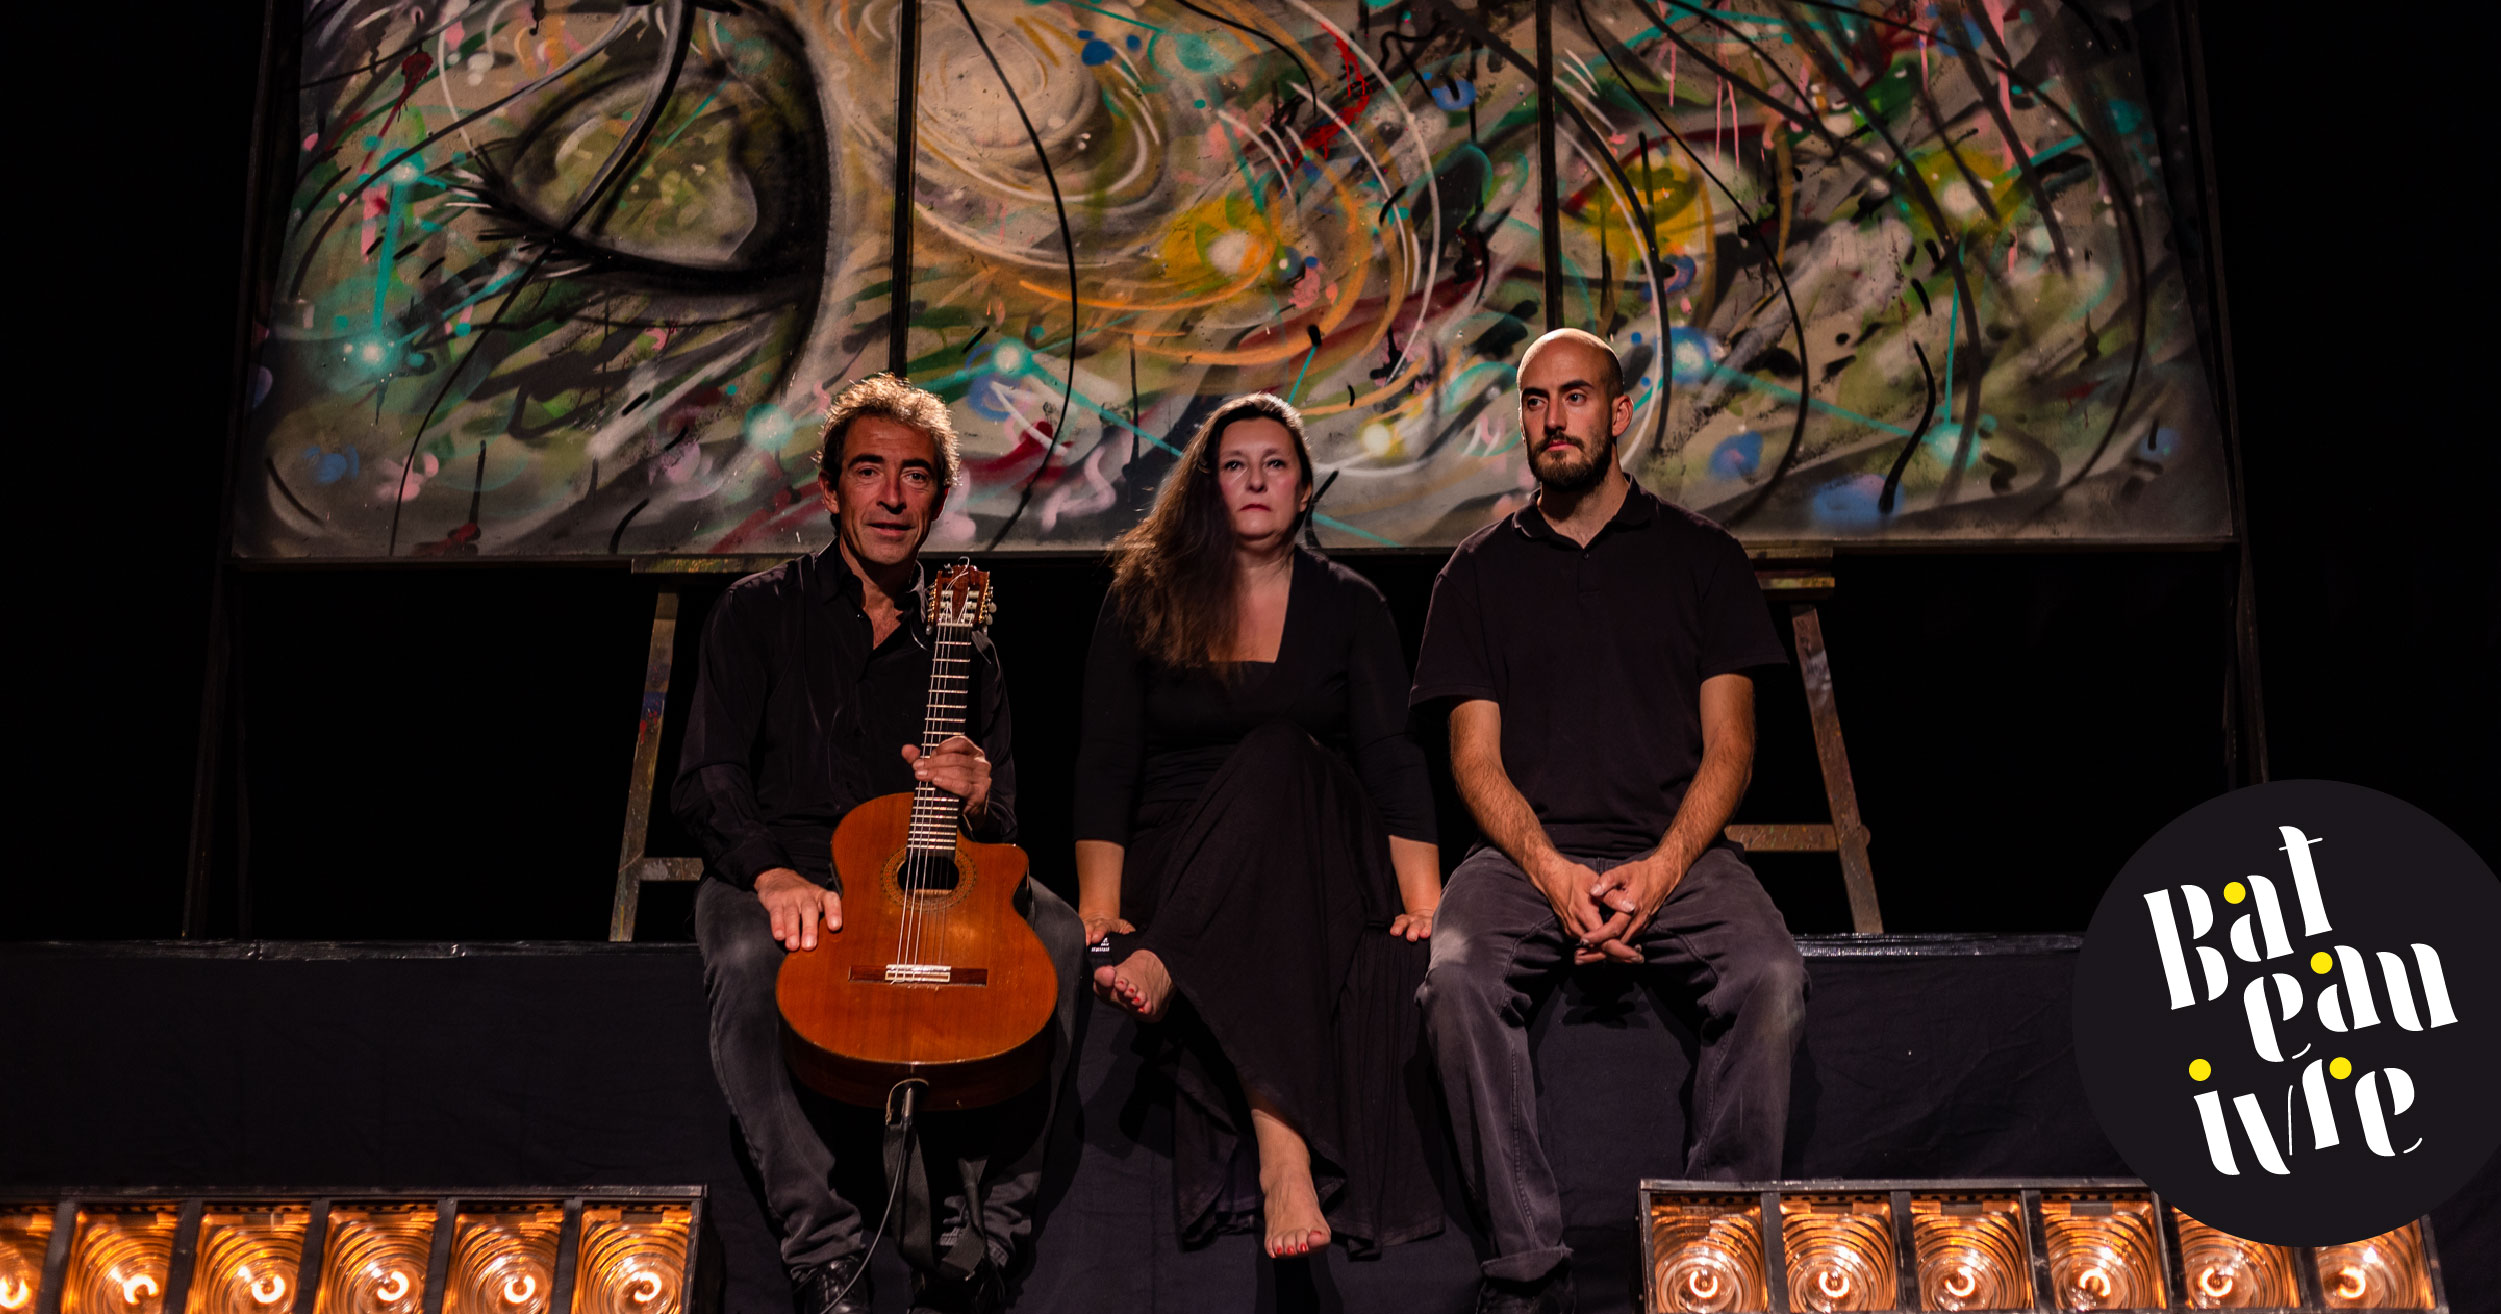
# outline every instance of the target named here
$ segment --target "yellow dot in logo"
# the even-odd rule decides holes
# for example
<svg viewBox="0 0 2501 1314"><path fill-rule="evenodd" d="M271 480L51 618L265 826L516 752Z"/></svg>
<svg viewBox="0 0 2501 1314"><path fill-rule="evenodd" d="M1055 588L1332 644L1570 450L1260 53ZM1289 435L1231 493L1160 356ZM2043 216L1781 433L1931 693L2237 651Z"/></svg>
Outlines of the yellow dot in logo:
<svg viewBox="0 0 2501 1314"><path fill-rule="evenodd" d="M2349 1059L2341 1056L2332 1061L2328 1067L2331 1075L2340 1080L2346 1079L2351 1076L2353 1068Z"/></svg>
<svg viewBox="0 0 2501 1314"><path fill-rule="evenodd" d="M2310 965L2314 973L2325 974L2329 972L2333 965L2333 960L2330 954L2324 951L2315 952L2310 961Z"/></svg>
<svg viewBox="0 0 2501 1314"><path fill-rule="evenodd" d="M2203 1082L2208 1079L2212 1071L2211 1064L2206 1060L2201 1058L2192 1061L2189 1067L2189 1073L2193 1081Z"/></svg>
<svg viewBox="0 0 2501 1314"><path fill-rule="evenodd" d="M2236 905L2244 901L2247 895L2245 886L2237 881L2227 883L2222 894L2227 903Z"/></svg>

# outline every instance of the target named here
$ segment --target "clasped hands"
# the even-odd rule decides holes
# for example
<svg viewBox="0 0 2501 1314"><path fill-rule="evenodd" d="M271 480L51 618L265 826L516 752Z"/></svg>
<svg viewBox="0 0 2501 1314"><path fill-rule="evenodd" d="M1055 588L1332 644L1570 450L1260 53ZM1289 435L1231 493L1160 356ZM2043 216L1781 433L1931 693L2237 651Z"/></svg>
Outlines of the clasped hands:
<svg viewBox="0 0 2501 1314"><path fill-rule="evenodd" d="M759 874L754 885L757 898L769 913L773 937L791 951L812 949L816 945L820 926L828 933L840 931L842 925L841 896L837 891L818 885L789 867L774 867ZM967 816L978 816L986 809L991 783L991 766L979 746L965 736L956 734L925 755L917 745L905 745L900 751L905 761L913 766L916 781L928 782L963 799Z"/></svg>
<svg viewBox="0 0 2501 1314"><path fill-rule="evenodd" d="M1687 865L1660 851L1601 872L1549 850L1535 861L1528 878L1554 909L1565 931L1576 939L1573 961L1578 965L1607 960L1638 964L1643 957L1633 942L1681 880Z"/></svg>

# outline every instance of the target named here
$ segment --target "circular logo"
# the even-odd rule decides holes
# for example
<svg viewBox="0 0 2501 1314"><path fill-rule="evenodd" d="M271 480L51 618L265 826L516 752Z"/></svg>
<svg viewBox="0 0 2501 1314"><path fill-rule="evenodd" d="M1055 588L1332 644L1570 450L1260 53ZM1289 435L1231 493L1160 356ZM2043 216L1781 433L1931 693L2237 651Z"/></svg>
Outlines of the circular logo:
<svg viewBox="0 0 2501 1314"><path fill-rule="evenodd" d="M2205 803L2165 827L2136 853L2105 893L2083 943L2074 984L2074 1042L2088 1096L2106 1134L2133 1171L2187 1214L2228 1233L2277 1245L2326 1245L2378 1236L2430 1211L2467 1182L2501 1142L2501 1118L2493 1117L2501 1063L2501 884L2470 848L2430 816L2387 794L2331 781L2286 781L2246 788Z"/></svg>

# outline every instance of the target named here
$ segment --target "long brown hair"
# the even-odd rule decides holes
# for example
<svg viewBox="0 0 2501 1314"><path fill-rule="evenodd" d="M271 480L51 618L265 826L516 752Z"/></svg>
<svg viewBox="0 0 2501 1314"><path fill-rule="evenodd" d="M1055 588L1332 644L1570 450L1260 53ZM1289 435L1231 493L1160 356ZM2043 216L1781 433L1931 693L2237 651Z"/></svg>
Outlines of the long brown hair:
<svg viewBox="0 0 2501 1314"><path fill-rule="evenodd" d="M1290 434L1300 463L1302 501L1287 539L1300 530L1313 486L1313 468L1301 415L1292 406L1269 393L1252 393L1228 399L1205 419L1168 475L1147 518L1111 543L1116 570L1112 590L1141 653L1174 668L1192 669L1210 666L1233 647L1239 577L1232 531L1216 471L1223 432L1233 424L1250 419L1272 419Z"/></svg>

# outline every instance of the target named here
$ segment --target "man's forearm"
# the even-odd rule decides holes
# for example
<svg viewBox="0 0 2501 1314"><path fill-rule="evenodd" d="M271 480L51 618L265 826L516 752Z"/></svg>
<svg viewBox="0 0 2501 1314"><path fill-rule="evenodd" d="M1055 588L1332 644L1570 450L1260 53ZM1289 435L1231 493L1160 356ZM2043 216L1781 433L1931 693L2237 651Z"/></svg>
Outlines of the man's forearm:
<svg viewBox="0 0 2501 1314"><path fill-rule="evenodd" d="M1755 750L1752 682L1741 674L1729 673L1707 679L1700 690L1700 709L1703 733L1702 760L1655 855L1680 876L1722 835L1749 783Z"/></svg>
<svg viewBox="0 0 2501 1314"><path fill-rule="evenodd" d="M1463 767L1454 762L1456 784L1485 838L1523 870L1532 870L1534 862L1555 850L1529 804L1497 765L1473 763Z"/></svg>
<svg viewBox="0 0 2501 1314"><path fill-rule="evenodd" d="M778 840L765 825L754 802L752 784L744 768L714 763L681 776L673 789L673 806L682 823L695 835L704 852L709 872L739 888L751 888L763 872L794 865Z"/></svg>
<svg viewBox="0 0 2501 1314"><path fill-rule="evenodd" d="M1672 862L1678 872L1690 867L1723 832L1750 782L1752 753L1750 743L1741 750L1735 748L1707 751L1702 765L1690 783L1657 853Z"/></svg>
<svg viewBox="0 0 2501 1314"><path fill-rule="evenodd" d="M1453 781L1486 839L1523 871L1536 871L1538 862L1557 853L1531 806L1510 779L1501 761L1500 709L1496 703L1471 701L1453 709L1451 723Z"/></svg>

